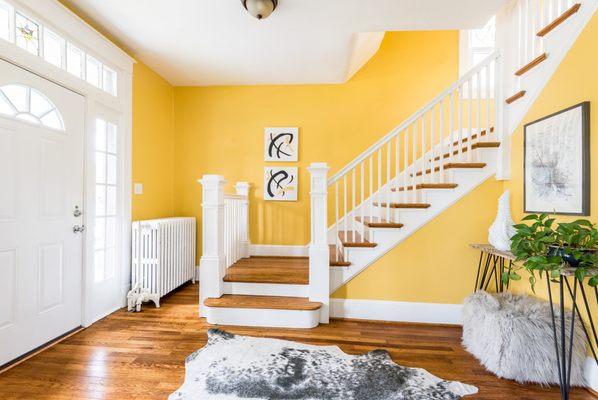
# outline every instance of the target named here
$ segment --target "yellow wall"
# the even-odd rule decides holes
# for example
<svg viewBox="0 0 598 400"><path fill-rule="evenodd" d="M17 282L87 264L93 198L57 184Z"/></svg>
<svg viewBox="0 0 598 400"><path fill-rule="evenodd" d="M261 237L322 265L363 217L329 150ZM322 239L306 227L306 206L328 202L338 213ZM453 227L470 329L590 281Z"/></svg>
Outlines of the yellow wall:
<svg viewBox="0 0 598 400"><path fill-rule="evenodd" d="M584 30L559 67L512 137L512 156L511 161L512 179L504 183L504 189L509 189L511 193L511 201L513 217L516 221L524 217L523 208L523 125L530 122L568 107L586 101L591 101L591 137L590 141L591 167L591 215L587 217L557 217L559 221L569 221L580 218L585 218L598 223L598 166L598 109L598 76L595 69L598 64L598 53L595 46L598 41L598 14L596 14ZM547 298L546 280L538 283L536 291L538 296ZM523 280L514 285L515 290L530 292L528 282ZM522 276L525 280L530 276L523 272ZM590 302L596 306L595 301Z"/></svg>
<svg viewBox="0 0 598 400"><path fill-rule="evenodd" d="M332 174L434 97L458 77L458 33L454 31L437 32L404 32L387 34L377 55L347 83L339 85L246 86L238 87L175 87L176 143L175 184L175 209L178 214L200 216L201 187L196 181L204 174L221 174L231 183L247 180L252 183L250 218L250 239L255 244L304 245L309 241L309 185L307 167L312 162L324 161L329 163ZM299 201L295 203L263 202L263 169L267 164L263 159L263 129L268 126L298 126L300 130L300 147L299 162L287 165L299 166Z"/></svg>
<svg viewBox="0 0 598 400"><path fill-rule="evenodd" d="M174 89L170 84L142 63L134 65L133 79L133 182L143 183L143 195L133 195L133 220L146 219L174 216L174 208Z"/></svg>

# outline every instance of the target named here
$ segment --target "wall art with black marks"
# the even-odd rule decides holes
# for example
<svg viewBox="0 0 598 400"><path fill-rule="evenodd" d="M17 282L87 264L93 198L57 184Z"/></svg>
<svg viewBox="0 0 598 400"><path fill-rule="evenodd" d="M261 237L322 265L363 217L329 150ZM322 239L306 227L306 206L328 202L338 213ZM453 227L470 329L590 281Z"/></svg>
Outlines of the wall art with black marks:
<svg viewBox="0 0 598 400"><path fill-rule="evenodd" d="M294 162L298 161L299 141L299 128L269 127L271 128L265 128L265 161L282 162Z"/></svg>
<svg viewBox="0 0 598 400"><path fill-rule="evenodd" d="M525 125L524 132L524 212L529 213L538 213L542 212L569 215L590 215L590 102L584 102Z"/></svg>
<svg viewBox="0 0 598 400"><path fill-rule="evenodd" d="M297 167L265 167L264 172L264 200L273 201L297 201L298 195L298 171Z"/></svg>

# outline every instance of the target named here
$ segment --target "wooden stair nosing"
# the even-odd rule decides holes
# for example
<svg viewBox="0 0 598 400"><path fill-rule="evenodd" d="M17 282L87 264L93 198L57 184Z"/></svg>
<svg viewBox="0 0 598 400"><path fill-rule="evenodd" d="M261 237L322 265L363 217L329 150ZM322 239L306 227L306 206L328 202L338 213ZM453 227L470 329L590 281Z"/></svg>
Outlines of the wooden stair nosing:
<svg viewBox="0 0 598 400"><path fill-rule="evenodd" d="M516 76L521 76L535 67L539 65L548 58L548 54L547 53L543 53L517 71L515 73Z"/></svg>
<svg viewBox="0 0 598 400"><path fill-rule="evenodd" d="M396 222L392 222L382 219L378 221L374 219L370 220L367 216L366 218L359 217L354 218L359 222L366 226L370 228L403 228L404 224Z"/></svg>
<svg viewBox="0 0 598 400"><path fill-rule="evenodd" d="M276 296L263 296L241 295L224 295L219 298L207 298L204 302L205 306L213 308L232 308L255 309L289 310L296 311L314 311L320 309L323 303L318 302L310 302L307 298Z"/></svg>
<svg viewBox="0 0 598 400"><path fill-rule="evenodd" d="M352 231L345 232L343 231L338 233L339 238L343 246L347 248L370 248L378 246L376 243L373 243L361 238L358 232Z"/></svg>
<svg viewBox="0 0 598 400"><path fill-rule="evenodd" d="M486 167L487 163L480 163L470 162L472 163L465 162L461 163L455 162L457 163L448 163L443 166L443 170L454 169L480 169ZM440 171L440 167L438 166L434 168L434 172ZM431 169L426 169L425 174L431 173ZM419 171L421 172L417 172L416 176L421 176L423 172ZM413 175L411 173L411 178Z"/></svg>
<svg viewBox="0 0 598 400"><path fill-rule="evenodd" d="M344 261L344 259L343 255L341 251L337 251L337 249L335 245L329 245L329 266L334 267L347 267L351 265L351 263L347 261ZM335 251L336 253L336 258L335 255Z"/></svg>
<svg viewBox="0 0 598 400"><path fill-rule="evenodd" d="M525 96L526 92L525 90L521 90L512 96L506 99L505 101L507 104L511 104L517 100Z"/></svg>
<svg viewBox="0 0 598 400"><path fill-rule="evenodd" d="M395 209L426 209L432 206L430 205L432 204L424 203L389 203L391 204L385 203L381 203L373 202L374 206L386 208L384 207L387 207Z"/></svg>
<svg viewBox="0 0 598 400"><path fill-rule="evenodd" d="M462 138L461 140L457 140L453 142L453 146L459 146L460 143L467 143L469 139L470 140L474 140L478 138L478 133L474 133L470 138L466 137ZM487 130L484 130L479 133L479 137L487 135ZM495 131L494 127L490 127L490 133L492 133Z"/></svg>
<svg viewBox="0 0 598 400"><path fill-rule="evenodd" d="M546 36L550 32L569 18L579 11L581 7L581 3L576 3L553 21L547 25L537 33L537 36L542 37Z"/></svg>
<svg viewBox="0 0 598 400"><path fill-rule="evenodd" d="M422 183L415 186L416 190L427 189L453 189L459 186L458 184L452 183ZM396 188L392 188L391 191L396 192L410 191L413 190L413 185L409 186Z"/></svg>
<svg viewBox="0 0 598 400"><path fill-rule="evenodd" d="M500 147L500 142L477 142L473 144L472 145L472 150L480 148L496 148ZM443 159L446 159L451 157L451 156L450 152L443 155ZM468 151L468 147L464 147L461 149L461 153L464 153ZM453 151L453 156L460 154L458 149ZM440 156L436 156L433 161L440 161Z"/></svg>

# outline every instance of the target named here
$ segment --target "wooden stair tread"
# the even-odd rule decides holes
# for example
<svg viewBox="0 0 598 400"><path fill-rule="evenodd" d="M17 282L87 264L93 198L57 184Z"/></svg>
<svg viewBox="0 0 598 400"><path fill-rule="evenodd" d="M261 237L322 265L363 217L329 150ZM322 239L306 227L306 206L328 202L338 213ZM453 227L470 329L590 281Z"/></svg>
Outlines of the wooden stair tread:
<svg viewBox="0 0 598 400"><path fill-rule="evenodd" d="M224 295L219 298L208 298L204 301L204 305L208 307L219 308L233 308L256 309L290 310L297 311L314 311L320 309L323 303L317 302L311 302L306 298L293 297L271 296L236 295Z"/></svg>
<svg viewBox="0 0 598 400"><path fill-rule="evenodd" d="M422 203L393 203L387 204L389 203L374 203L375 206L384 207L388 207L398 209L426 209L432 206L430 205L432 204Z"/></svg>
<svg viewBox="0 0 598 400"><path fill-rule="evenodd" d="M347 267L351 265L351 263L347 261L344 261L344 258L342 252L338 250L336 246L334 245L329 245L329 256L330 254L329 260L329 264L330 266L339 267ZM336 251L336 255L335 257L335 253Z"/></svg>
<svg viewBox="0 0 598 400"><path fill-rule="evenodd" d="M515 73L516 76L521 76L532 69L540 64L548 58L548 57L547 53L543 53L517 71Z"/></svg>
<svg viewBox="0 0 598 400"><path fill-rule="evenodd" d="M487 163L467 162L454 162L450 163L444 164L443 168L444 170L453 169L480 169L486 167ZM434 172L438 172L441 168L438 166L434 168ZM431 169L426 169L425 174L431 173ZM421 176L423 172L419 171L415 176ZM413 174L410 175L413 176Z"/></svg>
<svg viewBox="0 0 598 400"><path fill-rule="evenodd" d="M376 243L372 243L366 240L362 239L360 234L355 231L342 231L338 233L339 237L343 246L351 248L351 247L356 248L362 247L365 248L376 247L377 245Z"/></svg>
<svg viewBox="0 0 598 400"><path fill-rule="evenodd" d="M247 259L242 259L237 262L228 268L224 281L229 282L252 283L289 284L309 284L309 259L305 257L252 257Z"/></svg>
<svg viewBox="0 0 598 400"><path fill-rule="evenodd" d="M384 219L380 219L367 217L356 217L355 219L359 222L370 228L401 228L405 225L401 223L388 221Z"/></svg>
<svg viewBox="0 0 598 400"><path fill-rule="evenodd" d="M453 189L459 186L455 183L423 183L415 185L416 190L425 189ZM396 192L409 191L413 190L413 185L409 186L396 188L393 188L390 190Z"/></svg>
<svg viewBox="0 0 598 400"><path fill-rule="evenodd" d="M477 142L472 144L472 150L480 148L496 148L500 147L500 142ZM451 156L450 152L448 152L443 155L443 159L446 159L451 157ZM468 151L468 147L466 146L461 149L462 154ZM458 149L453 151L453 156L460 154ZM438 161L440 160L440 156L436 156L433 161Z"/></svg>
<svg viewBox="0 0 598 400"><path fill-rule="evenodd" d="M506 99L505 101L507 104L511 104L517 100L525 96L526 92L527 91L523 90L519 92L518 92L512 96Z"/></svg>
<svg viewBox="0 0 598 400"><path fill-rule="evenodd" d="M542 37L546 36L550 32L569 18L579 11L580 7L581 7L581 3L577 3L571 7L549 24L538 32L536 36Z"/></svg>

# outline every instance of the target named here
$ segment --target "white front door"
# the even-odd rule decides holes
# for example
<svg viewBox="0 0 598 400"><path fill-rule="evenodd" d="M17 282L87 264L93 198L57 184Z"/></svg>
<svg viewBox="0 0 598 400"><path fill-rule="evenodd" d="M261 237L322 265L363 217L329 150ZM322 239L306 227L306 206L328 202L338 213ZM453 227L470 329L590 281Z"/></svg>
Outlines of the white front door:
<svg viewBox="0 0 598 400"><path fill-rule="evenodd" d="M83 225L84 139L85 100L82 96L0 59L0 366L9 362L81 325L82 317L82 233L72 229Z"/></svg>

